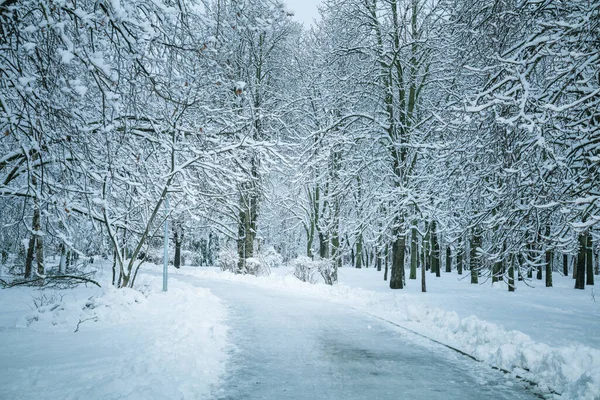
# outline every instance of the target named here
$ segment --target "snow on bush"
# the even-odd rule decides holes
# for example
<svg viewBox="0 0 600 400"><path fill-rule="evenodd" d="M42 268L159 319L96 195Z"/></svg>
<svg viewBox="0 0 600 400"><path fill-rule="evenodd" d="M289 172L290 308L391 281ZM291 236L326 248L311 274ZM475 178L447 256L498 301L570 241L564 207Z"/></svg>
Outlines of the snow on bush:
<svg viewBox="0 0 600 400"><path fill-rule="evenodd" d="M251 257L246 259L245 269L244 273L256 276L266 276L270 275L270 268L259 258L255 257Z"/></svg>
<svg viewBox="0 0 600 400"><path fill-rule="evenodd" d="M274 268L279 268L283 263L283 257L277 252L273 246L268 246L264 251L260 253L258 257L265 266L267 268L270 270Z"/></svg>
<svg viewBox="0 0 600 400"><path fill-rule="evenodd" d="M331 285L332 283L333 266L331 260L326 259L318 260L312 260L310 257L302 256L293 260L291 263L294 269L294 276L303 282L307 282L312 284L319 283L326 283Z"/></svg>
<svg viewBox="0 0 600 400"><path fill-rule="evenodd" d="M218 267L223 271L227 271L232 273L236 273L239 258L237 252L231 249L224 249L218 253Z"/></svg>
<svg viewBox="0 0 600 400"><path fill-rule="evenodd" d="M271 265L276 261L276 257L269 255L265 258L261 256L257 257L250 257L245 260L245 269L239 272L239 265L238 267L239 259L238 254L233 250L224 250L218 253L218 265L221 270L233 273L247 274L257 276L266 276L270 274Z"/></svg>

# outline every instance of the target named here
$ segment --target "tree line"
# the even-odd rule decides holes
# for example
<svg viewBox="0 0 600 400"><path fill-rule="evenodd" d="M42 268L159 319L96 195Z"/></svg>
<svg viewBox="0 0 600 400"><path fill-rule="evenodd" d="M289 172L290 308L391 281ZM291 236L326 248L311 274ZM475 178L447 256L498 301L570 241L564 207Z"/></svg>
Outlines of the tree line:
<svg viewBox="0 0 600 400"><path fill-rule="evenodd" d="M44 250L62 255L107 253L113 264L113 283L119 287L132 286L141 264L161 241L164 218L173 220L171 238L175 248L198 252L199 238L220 238L220 247L230 246L237 255L234 271L251 273L247 261L271 245L288 260L300 255L329 261L334 272L343 265L382 269L392 289L401 289L421 271L421 290L426 291L426 271L469 273L472 283L503 280L512 291L519 280L542 279L551 287L553 273L574 274L576 289L591 285L599 272L600 124L600 3L589 0L484 0L324 0L319 21L304 30L278 0L44 1L11 0L0 3L0 147L0 198L3 254L21 254L24 278L47 275ZM57 266L63 274L67 261Z"/></svg>

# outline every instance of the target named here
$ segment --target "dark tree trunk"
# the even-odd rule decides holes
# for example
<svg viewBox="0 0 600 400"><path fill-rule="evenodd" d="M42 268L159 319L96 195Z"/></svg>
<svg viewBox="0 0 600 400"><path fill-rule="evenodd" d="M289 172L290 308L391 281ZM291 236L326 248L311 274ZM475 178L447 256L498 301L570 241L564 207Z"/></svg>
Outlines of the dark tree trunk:
<svg viewBox="0 0 600 400"><path fill-rule="evenodd" d="M445 272L450 273L452 269L452 264L451 266L452 258L451 250L450 246L447 246L446 249L446 258L445 262L446 262L445 268Z"/></svg>
<svg viewBox="0 0 600 400"><path fill-rule="evenodd" d="M389 268L389 244L386 243L385 250L385 260L384 277L384 281L387 281Z"/></svg>
<svg viewBox="0 0 600 400"><path fill-rule="evenodd" d="M181 264L181 236L177 233L179 232L175 231L174 236L175 245L174 262L174 267L178 269L180 268Z"/></svg>
<svg viewBox="0 0 600 400"><path fill-rule="evenodd" d="M410 272L409 279L417 279L416 272L418 261L418 245L417 230L414 226L416 226L416 222L413 222L413 226L411 233L410 261Z"/></svg>
<svg viewBox="0 0 600 400"><path fill-rule="evenodd" d="M432 272L435 272L437 278L441 276L440 269L440 248L437 236L436 222L432 220L430 233L431 233L431 264Z"/></svg>
<svg viewBox="0 0 600 400"><path fill-rule="evenodd" d="M36 238L34 234L32 234L29 239L25 262L25 279L30 279L32 275L32 267L34 254L35 242L35 238Z"/></svg>
<svg viewBox="0 0 600 400"><path fill-rule="evenodd" d="M395 233L397 237L394 241L392 248L392 262L390 280L390 289L404 289L404 266L405 244L405 235L398 235L398 232Z"/></svg>
<svg viewBox="0 0 600 400"><path fill-rule="evenodd" d="M362 244L362 234L357 235L356 246L356 261L355 268L360 269L362 268L362 257L363 253Z"/></svg>
<svg viewBox="0 0 600 400"><path fill-rule="evenodd" d="M508 271L508 291L510 292L514 292L515 290L514 267L515 269L514 255L510 257L510 263Z"/></svg>
<svg viewBox="0 0 600 400"><path fill-rule="evenodd" d="M502 260L495 262L493 267L492 274L492 283L498 282L501 274L502 266Z"/></svg>
<svg viewBox="0 0 600 400"><path fill-rule="evenodd" d="M568 263L568 256L567 254L563 254L563 274L566 278L569 274Z"/></svg>
<svg viewBox="0 0 600 400"><path fill-rule="evenodd" d="M116 287L116 272L117 258L116 251L113 251L113 255L112 272L112 277L111 281L114 287L115 285Z"/></svg>
<svg viewBox="0 0 600 400"><path fill-rule="evenodd" d="M587 240L586 241L586 272L587 276L586 285L594 285L594 279L593 256L593 249L592 236L589 232L586 236Z"/></svg>
<svg viewBox="0 0 600 400"><path fill-rule="evenodd" d="M481 245L481 238L477 230L475 230L472 235L471 241L470 252L470 264L471 284L478 284L479 272L480 265L479 264L479 258L477 255L477 250Z"/></svg>
<svg viewBox="0 0 600 400"><path fill-rule="evenodd" d="M421 266L421 289L424 294L426 291L426 271L424 267L425 266Z"/></svg>
<svg viewBox="0 0 600 400"><path fill-rule="evenodd" d="M460 236L459 235L457 246L456 264L458 276L463 274L464 250L462 246L462 241Z"/></svg>
<svg viewBox="0 0 600 400"><path fill-rule="evenodd" d="M375 255L376 259L376 265L377 271L381 271L382 267L381 269L382 262L381 264L381 251L379 247L376 247Z"/></svg>
<svg viewBox="0 0 600 400"><path fill-rule="evenodd" d="M585 233L581 233L579 236L579 249L577 259L577 272L575 284L575 289L579 289L584 290L585 288L585 283L586 261L586 250L587 238Z"/></svg>
<svg viewBox="0 0 600 400"><path fill-rule="evenodd" d="M553 259L553 253L552 251L548 249L545 254L545 259L546 269L545 286L548 287L552 287L553 285L552 279Z"/></svg>

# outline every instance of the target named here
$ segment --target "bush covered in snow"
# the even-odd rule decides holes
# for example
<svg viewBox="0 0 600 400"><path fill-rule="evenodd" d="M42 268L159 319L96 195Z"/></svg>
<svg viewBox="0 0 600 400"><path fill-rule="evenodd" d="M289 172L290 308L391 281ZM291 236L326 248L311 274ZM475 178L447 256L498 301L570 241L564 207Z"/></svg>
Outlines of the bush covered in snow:
<svg viewBox="0 0 600 400"><path fill-rule="evenodd" d="M281 265L281 256L274 251L261 254L257 257L250 257L246 259L244 271L240 271L238 265L239 261L239 257L236 251L232 250L224 250L218 253L218 265L221 270L236 273L247 274L257 276L265 276L269 275L272 267Z"/></svg>
<svg viewBox="0 0 600 400"><path fill-rule="evenodd" d="M301 256L292 261L292 265L294 268L294 276L304 282L315 283L322 282L330 285L333 284L333 264L331 260L327 259L313 260L310 258L305 256Z"/></svg>
<svg viewBox="0 0 600 400"><path fill-rule="evenodd" d="M260 258L255 257L251 257L246 259L246 270L244 273L256 276L266 276L270 275L270 269L268 265L263 262Z"/></svg>
<svg viewBox="0 0 600 400"><path fill-rule="evenodd" d="M234 273L237 271L237 267L239 259L237 252L231 249L224 249L218 253L218 263L217 261L218 266L222 271L226 271Z"/></svg>
<svg viewBox="0 0 600 400"><path fill-rule="evenodd" d="M259 258L266 268L271 269L280 267L283 263L283 257L277 252L273 246L269 246L264 251L259 254Z"/></svg>

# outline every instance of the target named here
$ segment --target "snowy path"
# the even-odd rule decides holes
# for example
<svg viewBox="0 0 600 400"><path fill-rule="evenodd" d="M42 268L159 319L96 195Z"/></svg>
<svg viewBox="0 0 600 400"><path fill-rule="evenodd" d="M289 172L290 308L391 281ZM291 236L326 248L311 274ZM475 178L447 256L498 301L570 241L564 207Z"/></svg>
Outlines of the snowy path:
<svg viewBox="0 0 600 400"><path fill-rule="evenodd" d="M295 294L278 291L271 291L243 284L195 278L190 276L176 276L177 280L183 280L198 286L210 288L213 293L224 300L230 309L230 341L236 345L222 385L214 397L218 399L440 399L532 399L537 397L521 383L480 363L476 363L450 350L409 333L403 332L389 324L344 306Z"/></svg>

